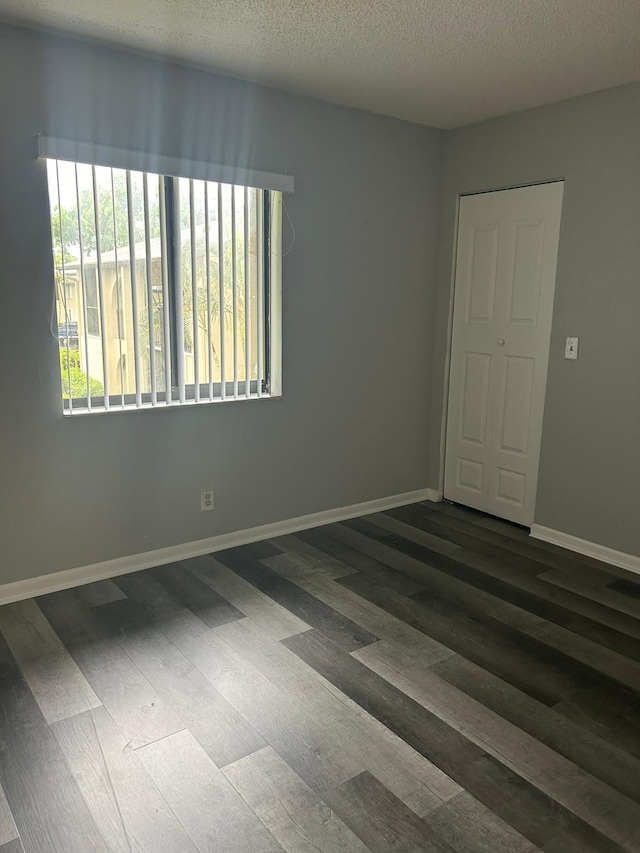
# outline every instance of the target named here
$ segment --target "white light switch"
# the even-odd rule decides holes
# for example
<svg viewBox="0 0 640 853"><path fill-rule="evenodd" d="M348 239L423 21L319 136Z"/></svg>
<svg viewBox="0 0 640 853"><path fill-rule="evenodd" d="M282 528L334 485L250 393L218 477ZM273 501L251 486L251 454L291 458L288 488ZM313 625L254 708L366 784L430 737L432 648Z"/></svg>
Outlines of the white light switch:
<svg viewBox="0 0 640 853"><path fill-rule="evenodd" d="M579 339L576 337L566 337L565 354L565 359L577 360L578 356L578 349Z"/></svg>

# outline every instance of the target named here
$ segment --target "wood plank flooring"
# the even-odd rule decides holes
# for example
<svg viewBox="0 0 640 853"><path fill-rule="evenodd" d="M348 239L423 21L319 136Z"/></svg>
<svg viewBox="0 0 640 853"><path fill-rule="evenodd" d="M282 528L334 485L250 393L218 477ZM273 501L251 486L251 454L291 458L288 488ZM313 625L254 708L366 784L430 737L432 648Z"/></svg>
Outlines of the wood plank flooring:
<svg viewBox="0 0 640 853"><path fill-rule="evenodd" d="M0 853L397 853L640 853L640 577L530 539L524 529L458 506L425 502L21 602L0 608Z"/></svg>

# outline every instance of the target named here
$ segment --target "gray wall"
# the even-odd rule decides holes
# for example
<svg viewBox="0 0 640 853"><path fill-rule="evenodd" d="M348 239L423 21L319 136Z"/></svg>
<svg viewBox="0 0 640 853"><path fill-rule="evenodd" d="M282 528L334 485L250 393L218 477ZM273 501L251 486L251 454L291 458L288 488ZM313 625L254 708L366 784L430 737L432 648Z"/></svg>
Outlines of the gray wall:
<svg viewBox="0 0 640 853"><path fill-rule="evenodd" d="M457 195L463 193L564 177L565 188L535 522L628 553L640 555L640 84L634 84L506 117L449 133L447 143L440 268L433 369L430 464L430 486L438 487L441 420ZM578 362L563 359L564 340L568 335L581 337Z"/></svg>
<svg viewBox="0 0 640 853"><path fill-rule="evenodd" d="M1 583L439 484L441 425L456 199L459 193L563 177L566 181L536 522L633 554L640 554L640 451L640 332L640 85L624 87L474 126L448 134L95 46L0 26L0 455ZM297 192L286 201L298 235L284 268L284 397L279 400L62 420L60 412L56 342L50 334L52 262L43 164L34 160L34 136L41 129L53 135L296 174ZM213 483L217 494L214 513L199 513L199 491ZM579 362L561 358L566 335L581 336ZM440 185L445 142L447 146L444 194Z"/></svg>
<svg viewBox="0 0 640 853"><path fill-rule="evenodd" d="M1 582L7 582L424 487L427 483L430 376L441 192L440 181L444 134L430 129L264 89L199 71L9 27L0 27L0 401L0 491ZM298 236L284 267L284 395L281 400L63 419L60 413L56 342L49 332L52 296L52 269L44 166L34 159L34 137L39 130L59 136L296 174L297 190L286 202ZM198 492L212 483L216 491L216 510L201 514Z"/></svg>

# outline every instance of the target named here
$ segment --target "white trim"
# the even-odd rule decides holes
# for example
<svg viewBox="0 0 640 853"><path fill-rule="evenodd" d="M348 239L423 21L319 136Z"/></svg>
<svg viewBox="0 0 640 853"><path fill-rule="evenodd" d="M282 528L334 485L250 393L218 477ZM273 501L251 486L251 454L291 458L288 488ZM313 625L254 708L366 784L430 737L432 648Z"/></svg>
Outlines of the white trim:
<svg viewBox="0 0 640 853"><path fill-rule="evenodd" d="M154 550L14 582L0 585L0 605L62 590L205 554L344 520L426 500L434 500L437 493L429 489L423 489L342 507L336 508L195 541Z"/></svg>
<svg viewBox="0 0 640 853"><path fill-rule="evenodd" d="M451 263L451 272L449 286L449 297L446 344L443 380L443 404L440 422L439 449L440 453L438 479L441 495L443 495L445 476L446 444L447 426L449 410L453 330L455 287L457 271L457 260L461 195L459 193L456 197L455 216L455 224L453 238L453 255Z"/></svg>
<svg viewBox="0 0 640 853"><path fill-rule="evenodd" d="M540 525L533 524L530 531L530 537L551 543L575 552L632 572L640 574L640 557L623 552Z"/></svg>
<svg viewBox="0 0 640 853"><path fill-rule="evenodd" d="M423 500L427 500L433 502L441 502L443 499L443 495L442 491L434 489L426 489L426 497L423 498Z"/></svg>
<svg viewBox="0 0 640 853"><path fill-rule="evenodd" d="M266 172L234 166L217 164L118 148L57 138L39 134L37 138L38 144L38 157L62 160L170 176L204 180L284 192L293 193L295 188L295 180L293 176Z"/></svg>

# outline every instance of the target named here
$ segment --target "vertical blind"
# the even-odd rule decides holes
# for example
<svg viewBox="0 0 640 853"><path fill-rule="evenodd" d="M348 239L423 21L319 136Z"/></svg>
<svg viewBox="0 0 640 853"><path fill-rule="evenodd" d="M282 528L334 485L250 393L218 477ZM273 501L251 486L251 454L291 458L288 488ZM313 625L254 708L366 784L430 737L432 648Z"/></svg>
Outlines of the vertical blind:
<svg viewBox="0 0 640 853"><path fill-rule="evenodd" d="M65 414L260 397L279 393L279 300L281 191L294 189L292 177L235 170L195 163L191 172L205 177L171 175L120 167L140 157L115 149L99 149L40 137L40 153L47 161L55 271L63 402ZM171 171L185 170L185 163L165 159L159 164ZM242 183L208 179L219 175Z"/></svg>

